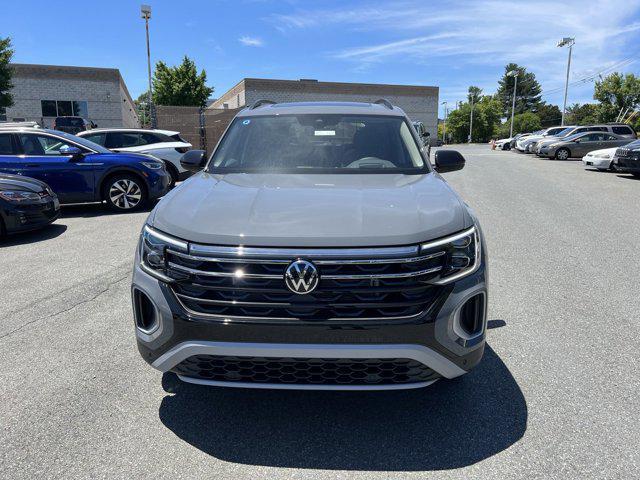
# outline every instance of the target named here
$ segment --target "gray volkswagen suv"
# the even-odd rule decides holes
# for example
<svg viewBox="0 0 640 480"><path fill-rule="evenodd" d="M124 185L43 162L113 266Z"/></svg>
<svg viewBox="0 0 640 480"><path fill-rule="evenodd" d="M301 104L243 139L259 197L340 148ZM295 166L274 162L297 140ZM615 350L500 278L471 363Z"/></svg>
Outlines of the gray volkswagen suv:
<svg viewBox="0 0 640 480"><path fill-rule="evenodd" d="M374 103L289 103L257 102L238 114L207 161L202 150L185 153L181 164L197 173L166 195L147 218L136 253L132 290L136 337L141 356L157 370L175 372L184 382L233 387L361 390L414 388L463 375L480 362L485 344L487 296L487 252L478 219L439 174L464 167L464 158L456 151L437 150L433 167L422 143L404 112L384 99Z"/></svg>

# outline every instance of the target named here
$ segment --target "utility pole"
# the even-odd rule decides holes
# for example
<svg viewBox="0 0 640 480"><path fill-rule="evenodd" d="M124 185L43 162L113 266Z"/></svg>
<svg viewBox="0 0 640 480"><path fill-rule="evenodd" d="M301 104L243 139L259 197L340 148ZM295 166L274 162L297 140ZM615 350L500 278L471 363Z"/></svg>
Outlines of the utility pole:
<svg viewBox="0 0 640 480"><path fill-rule="evenodd" d="M152 104L152 89L151 68L150 53L149 30L149 20L151 17L151 7L148 5L141 5L141 18L145 19L146 35L146 39L148 71L148 96L149 116L151 120L151 124L152 128L155 128L155 117L152 112L153 105Z"/></svg>
<svg viewBox="0 0 640 480"><path fill-rule="evenodd" d="M470 99L471 112L470 115L470 125L468 143L470 144L472 141L472 135L473 119L474 101L473 94Z"/></svg>
<svg viewBox="0 0 640 480"><path fill-rule="evenodd" d="M443 144L446 144L446 122L448 113L447 106L447 101L445 101L441 103L443 104L445 108L445 114L443 122Z"/></svg>
<svg viewBox="0 0 640 480"><path fill-rule="evenodd" d="M514 76L514 87L512 105L511 121L510 132L510 138L513 138L513 133L514 115L516 98L517 88L518 70L512 70L506 73L507 76Z"/></svg>
<svg viewBox="0 0 640 480"><path fill-rule="evenodd" d="M558 42L557 47L569 46L568 61L567 66L565 87L564 96L563 108L562 113L561 126L564 126L564 123L566 111L568 88L571 60L572 52L572 48L575 43L575 38L567 37Z"/></svg>

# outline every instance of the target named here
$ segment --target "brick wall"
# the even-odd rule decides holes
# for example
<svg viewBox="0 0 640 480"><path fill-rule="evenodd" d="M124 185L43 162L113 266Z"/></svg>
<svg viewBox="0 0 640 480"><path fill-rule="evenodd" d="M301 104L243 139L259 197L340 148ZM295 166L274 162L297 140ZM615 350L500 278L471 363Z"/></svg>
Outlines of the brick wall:
<svg viewBox="0 0 640 480"><path fill-rule="evenodd" d="M125 86L117 69L112 69L13 64L14 73L12 81L14 86L11 92L14 98L14 106L7 109L7 119L24 118L29 121L43 122L46 127L52 126L54 117L42 117L41 100L56 100L87 101L88 119L94 122L100 127L138 127L137 115Z"/></svg>
<svg viewBox="0 0 640 480"><path fill-rule="evenodd" d="M165 106L157 105L156 110L157 128L169 130L178 131L185 140L192 144L195 149L201 148L200 125L200 120L199 116L200 108L191 106Z"/></svg>

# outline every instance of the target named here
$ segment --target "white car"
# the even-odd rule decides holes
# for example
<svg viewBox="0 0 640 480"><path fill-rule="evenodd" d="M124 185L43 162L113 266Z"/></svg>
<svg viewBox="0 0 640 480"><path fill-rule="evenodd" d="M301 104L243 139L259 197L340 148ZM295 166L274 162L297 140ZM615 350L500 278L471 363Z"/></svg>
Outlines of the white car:
<svg viewBox="0 0 640 480"><path fill-rule="evenodd" d="M101 128L78 133L77 135L114 151L131 152L149 154L159 159L163 160L172 178L171 187L178 181L188 177L191 173L183 168L180 163L181 156L191 149L192 145L181 138L179 132L154 129Z"/></svg>
<svg viewBox="0 0 640 480"><path fill-rule="evenodd" d="M618 147L596 150L587 153L582 159L585 167L593 167L601 171L614 170L613 163L613 158Z"/></svg>
<svg viewBox="0 0 640 480"><path fill-rule="evenodd" d="M507 149L504 147L513 139L509 138L504 138L506 139L500 139L495 142L495 148L498 150L503 150Z"/></svg>

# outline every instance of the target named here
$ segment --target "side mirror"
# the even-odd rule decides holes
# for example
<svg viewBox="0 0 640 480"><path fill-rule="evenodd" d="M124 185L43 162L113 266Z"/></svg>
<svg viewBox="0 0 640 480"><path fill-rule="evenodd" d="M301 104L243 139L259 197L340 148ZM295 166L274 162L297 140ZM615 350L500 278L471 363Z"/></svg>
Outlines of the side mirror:
<svg viewBox="0 0 640 480"><path fill-rule="evenodd" d="M439 150L435 152L435 169L438 173L442 173L459 170L463 168L465 164L465 159L458 151L452 150Z"/></svg>
<svg viewBox="0 0 640 480"><path fill-rule="evenodd" d="M72 159L78 158L82 154L82 150L80 148L66 145L63 145L59 150L60 154L64 156L68 155L72 157Z"/></svg>
<svg viewBox="0 0 640 480"><path fill-rule="evenodd" d="M190 150L183 155L180 160L181 166L187 170L193 172L197 172L203 169L206 162L204 150Z"/></svg>

